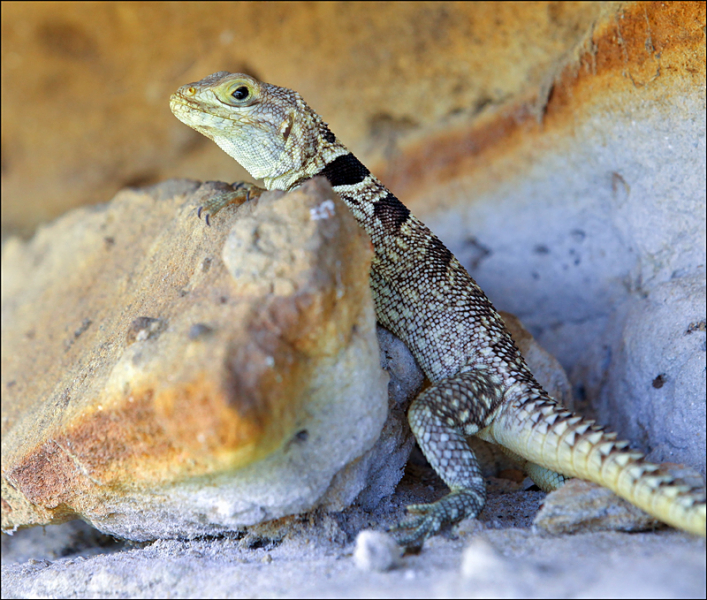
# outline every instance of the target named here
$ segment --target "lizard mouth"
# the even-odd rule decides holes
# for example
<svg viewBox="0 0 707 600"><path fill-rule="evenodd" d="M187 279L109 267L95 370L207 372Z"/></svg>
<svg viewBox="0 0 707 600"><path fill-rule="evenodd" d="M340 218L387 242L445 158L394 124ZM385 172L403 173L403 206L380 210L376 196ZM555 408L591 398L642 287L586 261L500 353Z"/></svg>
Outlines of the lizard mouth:
<svg viewBox="0 0 707 600"><path fill-rule="evenodd" d="M170 99L170 107L173 113L179 120L203 133L211 131L214 133L220 133L224 127L233 127L229 124L237 123L240 125L246 125L250 124L250 120L241 115L234 119L234 114L226 114L226 111L218 111L218 107L210 107L206 109L198 102L177 94L173 94Z"/></svg>

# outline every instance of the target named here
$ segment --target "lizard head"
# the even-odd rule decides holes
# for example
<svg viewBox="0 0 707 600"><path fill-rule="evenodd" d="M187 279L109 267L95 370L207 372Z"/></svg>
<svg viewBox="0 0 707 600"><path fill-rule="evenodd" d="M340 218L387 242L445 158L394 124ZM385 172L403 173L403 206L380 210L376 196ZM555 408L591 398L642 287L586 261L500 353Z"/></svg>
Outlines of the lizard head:
<svg viewBox="0 0 707 600"><path fill-rule="evenodd" d="M268 189L288 189L297 177L308 170L309 163L319 155L321 139L333 138L327 127L295 91L261 82L250 76L239 73L217 72L199 81L182 86L170 97L170 108L178 119L211 139L240 164L255 178L264 180Z"/></svg>

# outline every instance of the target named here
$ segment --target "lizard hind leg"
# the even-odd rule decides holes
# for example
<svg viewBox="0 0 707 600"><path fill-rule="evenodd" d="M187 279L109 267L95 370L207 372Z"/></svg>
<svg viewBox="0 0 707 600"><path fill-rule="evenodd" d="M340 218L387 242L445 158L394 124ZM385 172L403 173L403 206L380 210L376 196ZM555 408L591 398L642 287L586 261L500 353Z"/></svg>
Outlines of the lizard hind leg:
<svg viewBox="0 0 707 600"><path fill-rule="evenodd" d="M487 425L501 400L497 386L493 385L484 371L474 369L445 379L428 388L414 400L407 416L413 433L422 451L433 468L450 488L450 493L434 503L407 506L408 518L391 530L399 545L411 547L421 546L424 541L442 529L455 524L464 519L478 516L486 503L486 487L477 459L467 442L467 437Z"/></svg>
<svg viewBox="0 0 707 600"><path fill-rule="evenodd" d="M519 466L532 481L544 492L550 492L560 488L569 478L561 474L525 459L523 457L503 446L498 446L494 444L494 447L499 449L502 453L506 455Z"/></svg>
<svg viewBox="0 0 707 600"><path fill-rule="evenodd" d="M569 478L561 474L536 464L528 461L524 467L524 470L531 479L542 491L550 492L560 488Z"/></svg>

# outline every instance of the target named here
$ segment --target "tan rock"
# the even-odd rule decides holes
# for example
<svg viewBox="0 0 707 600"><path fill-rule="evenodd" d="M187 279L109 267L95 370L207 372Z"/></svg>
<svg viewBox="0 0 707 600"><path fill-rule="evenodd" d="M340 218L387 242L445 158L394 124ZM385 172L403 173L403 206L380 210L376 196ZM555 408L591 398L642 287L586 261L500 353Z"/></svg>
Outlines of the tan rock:
<svg viewBox="0 0 707 600"><path fill-rule="evenodd" d="M109 197L128 182L142 185L184 176L234 181L247 175L226 154L174 119L165 104L171 93L185 81L194 81L221 68L235 72L247 72L269 82L298 90L370 169L373 157L396 156L397 139L461 113L467 118L534 89L547 79L547 73L593 29L598 16L605 12L611 17L618 8L600 3L576 3L549 8L541 3L504 4L444 3L425 5L416 3L364 5L237 2L181 6L167 4L78 5L10 3L3 5L3 171L2 226L26 232L74 207ZM690 10L682 9L674 20L699 23ZM154 43L154 24L169 23L160 33L160 45ZM247 44L242 43L244 22L248 24ZM195 36L205 41L195 54Z"/></svg>
<svg viewBox="0 0 707 600"><path fill-rule="evenodd" d="M609 490L594 483L578 479L572 479L546 497L542 507L533 521L534 526L552 534L588 532L595 531L627 531L631 532L644 531L665 527L662 523ZM704 486L704 479L700 473L693 468L682 464L662 463L661 467L674 477L682 479L694 486Z"/></svg>
<svg viewBox="0 0 707 600"><path fill-rule="evenodd" d="M2 467L3 529L59 522L80 516L104 531L135 540L212 533L310 509L320 503L337 472L372 448L386 417L386 375L379 367L374 314L368 283L371 243L323 179L285 196L275 193L218 215L210 229L194 217L195 208L219 186L176 181L147 190L122 192L107 206L74 211L39 231L30 242L9 241L3 254L2 321ZM352 488L337 496L345 501L355 498L365 477L352 477Z"/></svg>
<svg viewBox="0 0 707 600"><path fill-rule="evenodd" d="M643 531L662 527L661 523L643 511L617 496L610 490L593 483L578 479L572 479L546 497L543 506L536 516L533 522L536 527L552 534L613 530L624 531Z"/></svg>

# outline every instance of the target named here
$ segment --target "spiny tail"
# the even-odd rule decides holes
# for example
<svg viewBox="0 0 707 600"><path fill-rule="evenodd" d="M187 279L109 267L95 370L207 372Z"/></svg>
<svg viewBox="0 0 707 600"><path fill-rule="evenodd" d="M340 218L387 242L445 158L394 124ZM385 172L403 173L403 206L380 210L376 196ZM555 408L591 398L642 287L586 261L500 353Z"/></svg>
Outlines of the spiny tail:
<svg viewBox="0 0 707 600"><path fill-rule="evenodd" d="M628 449L628 442L618 441L616 433L607 433L589 421L568 411L551 399L539 398L521 403L509 403L493 422L491 434L497 442L535 463L564 475L592 481L610 489L617 494L661 521L694 534L705 537L706 519L705 487L675 477L657 465L645 461L642 453Z"/></svg>

